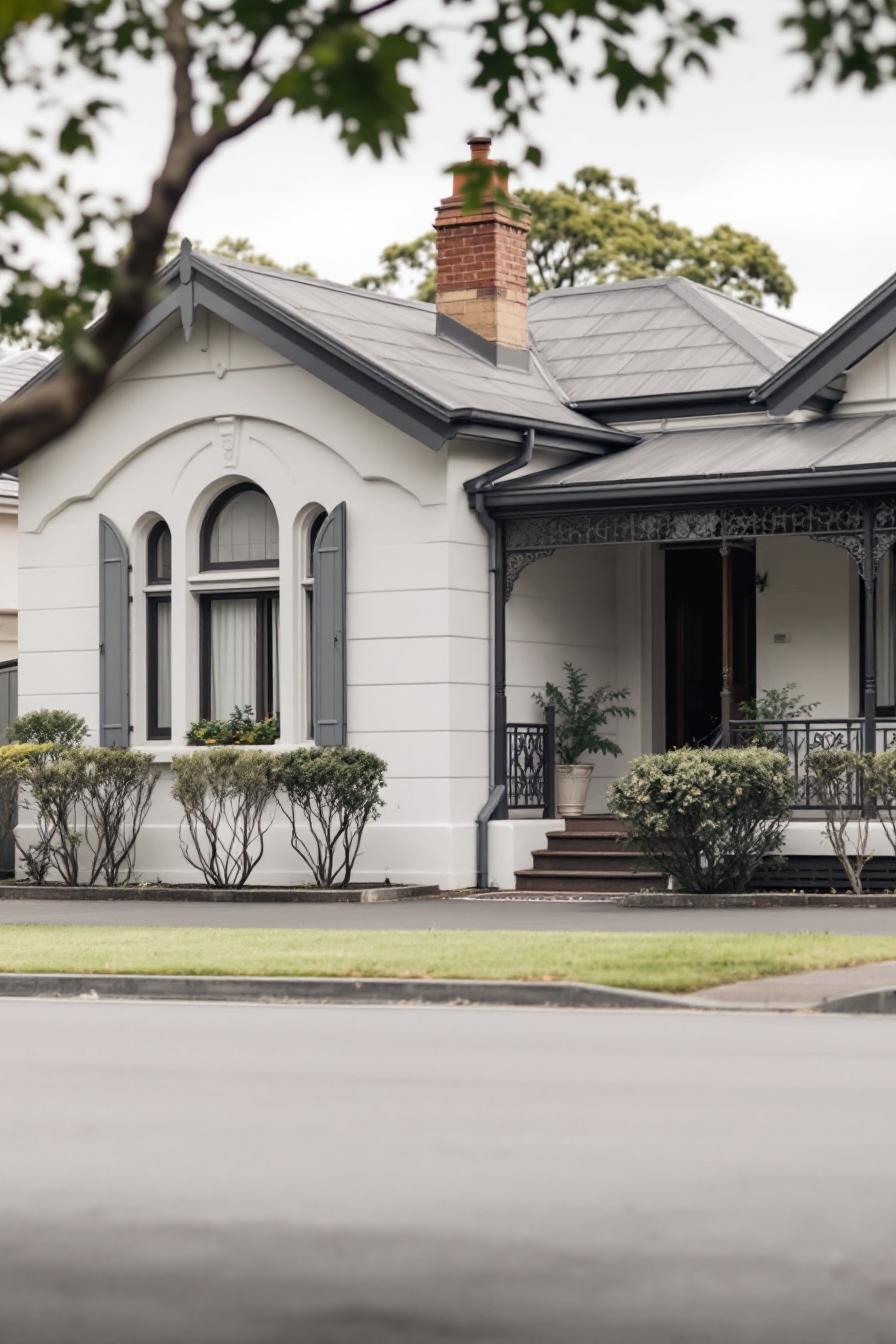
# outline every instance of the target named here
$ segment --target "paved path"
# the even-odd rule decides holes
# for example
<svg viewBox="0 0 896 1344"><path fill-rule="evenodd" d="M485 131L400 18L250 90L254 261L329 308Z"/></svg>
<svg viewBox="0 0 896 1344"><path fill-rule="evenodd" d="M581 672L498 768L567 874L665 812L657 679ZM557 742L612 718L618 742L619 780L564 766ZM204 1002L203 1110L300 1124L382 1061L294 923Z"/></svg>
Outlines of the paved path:
<svg viewBox="0 0 896 1344"><path fill-rule="evenodd" d="M859 993L896 988L896 960L851 967L833 968L731 983L700 991L694 998L700 1001L721 1005L773 1009L779 1008L802 1009L812 1008L825 1001Z"/></svg>
<svg viewBox="0 0 896 1344"><path fill-rule="evenodd" d="M589 902L515 902L481 899L438 899L377 905L242 905L210 903L0 900L0 923L158 925L162 926L369 929L594 930L626 932L649 931L664 932L687 931L742 932L775 931L829 931L833 933L896 934L896 909L810 909L652 910L624 908Z"/></svg>
<svg viewBox="0 0 896 1344"><path fill-rule="evenodd" d="M0 1338L19 1344L376 1344L595 1344L887 1344L894 1339L896 1200L892 1132L896 1087L892 1023L877 1019L520 1010L249 1007L3 1001L0 1005L0 1183Z"/></svg>

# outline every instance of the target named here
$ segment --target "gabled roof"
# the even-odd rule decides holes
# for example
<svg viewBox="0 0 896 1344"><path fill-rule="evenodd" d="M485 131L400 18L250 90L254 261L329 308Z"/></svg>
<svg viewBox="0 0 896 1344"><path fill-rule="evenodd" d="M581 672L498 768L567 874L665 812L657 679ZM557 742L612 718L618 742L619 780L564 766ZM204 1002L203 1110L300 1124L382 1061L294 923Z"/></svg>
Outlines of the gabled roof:
<svg viewBox="0 0 896 1344"><path fill-rule="evenodd" d="M784 415L796 409L818 394L896 331L896 275L893 275L809 345L785 367L766 380L754 393L754 401L763 403L774 414Z"/></svg>
<svg viewBox="0 0 896 1344"><path fill-rule="evenodd" d="M0 401L5 400L26 383L48 363L50 357L40 351L26 350L13 353L4 357L0 356Z"/></svg>
<svg viewBox="0 0 896 1344"><path fill-rule="evenodd" d="M446 337L436 335L436 307L193 252L185 242L179 255L160 272L157 285L163 296L141 322L130 343L131 348L178 314L188 340L197 308L205 308L259 340L432 449L460 433L505 437L516 443L523 431L534 427L540 446L561 446L590 454L635 443L635 437L598 423L567 406L562 391L535 356L524 369L499 367ZM39 382L53 373L58 360L44 368L31 382Z"/></svg>
<svg viewBox="0 0 896 1344"><path fill-rule="evenodd" d="M740 391L745 395L813 341L815 333L774 314L770 314L681 277L661 277L603 286L560 289L537 295L530 304L530 329L535 349L574 405L600 410L605 402L620 410L624 402Z"/></svg>

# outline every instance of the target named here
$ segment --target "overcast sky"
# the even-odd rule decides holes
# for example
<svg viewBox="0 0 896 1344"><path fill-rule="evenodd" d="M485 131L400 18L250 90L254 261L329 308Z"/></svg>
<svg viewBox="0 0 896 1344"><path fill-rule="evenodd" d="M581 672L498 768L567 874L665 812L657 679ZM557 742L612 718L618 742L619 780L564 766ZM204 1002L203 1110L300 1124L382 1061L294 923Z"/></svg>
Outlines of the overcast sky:
<svg viewBox="0 0 896 1344"><path fill-rule="evenodd" d="M786 0L721 0L713 7L741 14L742 34L718 59L712 79L693 72L664 106L646 113L615 110L608 89L591 81L574 90L556 86L530 129L545 151L545 166L526 175L525 184L547 186L589 162L636 177L644 198L672 218L703 231L721 222L759 234L776 248L796 279L799 293L789 315L814 328L824 328L896 269L896 169L893 135L896 87L874 95L825 87L809 95L792 93L801 71L799 60L785 55L787 39L775 28ZM178 230L211 245L223 234L244 234L282 263L306 260L325 278L349 283L374 266L378 251L388 242L413 237L431 225L433 205L449 189L443 166L466 153L464 137L488 124L486 104L463 87L463 43L450 40L442 59L428 63L423 84L424 105L404 157L348 159L329 127L309 118L280 118L221 151L203 170L177 217ZM90 177L139 201L160 155L167 72L160 67L135 71L126 84L127 112Z"/></svg>

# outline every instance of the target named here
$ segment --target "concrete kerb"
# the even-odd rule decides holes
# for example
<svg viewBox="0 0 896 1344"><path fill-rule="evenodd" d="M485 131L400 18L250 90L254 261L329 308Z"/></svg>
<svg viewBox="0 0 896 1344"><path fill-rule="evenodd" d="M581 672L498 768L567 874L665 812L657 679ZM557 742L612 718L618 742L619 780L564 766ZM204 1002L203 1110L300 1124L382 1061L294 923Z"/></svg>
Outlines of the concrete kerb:
<svg viewBox="0 0 896 1344"><path fill-rule="evenodd" d="M322 888L300 887L249 887L220 889L201 887L152 884L125 887L79 886L52 884L41 886L24 883L0 883L0 900L38 899L42 900L190 902L241 904L349 904L392 903L404 901L441 899L443 894L436 885L394 885L375 887Z"/></svg>
<svg viewBox="0 0 896 1344"><path fill-rule="evenodd" d="M701 1004L697 999L576 982L531 982L475 980L371 979L304 977L195 976L31 973L0 973L0 997L176 1000L218 1002L239 1002L415 1004L682 1009L717 1008L712 1004Z"/></svg>

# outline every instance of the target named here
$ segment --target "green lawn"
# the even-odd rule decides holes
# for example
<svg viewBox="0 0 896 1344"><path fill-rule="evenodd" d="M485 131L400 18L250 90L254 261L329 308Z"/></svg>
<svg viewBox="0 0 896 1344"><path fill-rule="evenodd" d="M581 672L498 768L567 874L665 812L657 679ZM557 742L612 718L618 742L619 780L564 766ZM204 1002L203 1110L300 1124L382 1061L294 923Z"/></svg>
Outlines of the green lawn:
<svg viewBox="0 0 896 1344"><path fill-rule="evenodd" d="M837 936L822 934L638 934L542 932L263 930L144 927L0 925L0 971L298 976L356 976L557 980L565 979L670 992L686 992L730 981L805 970L896 959L896 937Z"/></svg>

